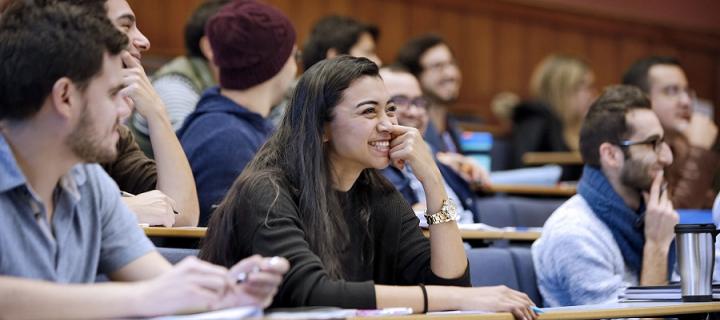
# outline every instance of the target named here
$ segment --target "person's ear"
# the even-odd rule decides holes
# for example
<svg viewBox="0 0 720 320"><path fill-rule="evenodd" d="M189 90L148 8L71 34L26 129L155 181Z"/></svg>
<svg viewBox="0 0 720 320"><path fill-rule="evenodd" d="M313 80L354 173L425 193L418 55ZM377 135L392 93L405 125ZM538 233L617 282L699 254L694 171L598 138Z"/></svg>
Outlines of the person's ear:
<svg viewBox="0 0 720 320"><path fill-rule="evenodd" d="M619 146L606 142L599 145L599 153L600 161L603 167L618 168L622 167L625 160L625 155L623 151Z"/></svg>
<svg viewBox="0 0 720 320"><path fill-rule="evenodd" d="M328 143L326 142L330 141L330 135L329 124L325 124L323 129L322 138L322 142L324 143Z"/></svg>
<svg viewBox="0 0 720 320"><path fill-rule="evenodd" d="M75 84L67 77L62 77L55 82L52 87L49 98L54 112L65 119L71 118L72 114L72 110L74 106L75 96L77 94L78 90Z"/></svg>
<svg viewBox="0 0 720 320"><path fill-rule="evenodd" d="M199 41L199 47L202 53L208 61L209 61L214 64L214 57L213 53L212 48L208 39L207 36L202 36Z"/></svg>
<svg viewBox="0 0 720 320"><path fill-rule="evenodd" d="M339 55L337 49L333 48L329 48L326 52L326 56L324 57L327 59L331 59Z"/></svg>

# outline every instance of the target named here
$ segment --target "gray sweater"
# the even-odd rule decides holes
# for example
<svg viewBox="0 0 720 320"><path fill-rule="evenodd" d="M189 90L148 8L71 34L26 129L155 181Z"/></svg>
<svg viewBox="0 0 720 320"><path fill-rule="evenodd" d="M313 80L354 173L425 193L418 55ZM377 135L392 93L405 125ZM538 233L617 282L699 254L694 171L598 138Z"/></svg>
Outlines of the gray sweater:
<svg viewBox="0 0 720 320"><path fill-rule="evenodd" d="M608 303L617 301L618 296L626 287L638 284L637 276L626 268L622 254L610 230L594 213L582 196L576 194L555 211L544 225L542 236L532 245L532 252L539 288L547 307Z"/></svg>

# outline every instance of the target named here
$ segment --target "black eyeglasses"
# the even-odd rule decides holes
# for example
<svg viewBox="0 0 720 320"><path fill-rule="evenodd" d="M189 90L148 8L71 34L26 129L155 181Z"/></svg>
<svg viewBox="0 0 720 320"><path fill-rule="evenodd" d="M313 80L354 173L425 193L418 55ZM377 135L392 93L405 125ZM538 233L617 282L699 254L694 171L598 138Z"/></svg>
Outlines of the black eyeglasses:
<svg viewBox="0 0 720 320"><path fill-rule="evenodd" d="M653 136L641 141L635 141L625 140L620 142L620 146L627 148L634 145L651 145L654 151L658 154L662 149L662 147L665 142L664 137L658 136Z"/></svg>
<svg viewBox="0 0 720 320"><path fill-rule="evenodd" d="M678 99L682 94L686 94L691 100L695 100L696 94L694 90L690 88L679 86L681 85L671 85L660 88L660 92L663 94L671 98Z"/></svg>
<svg viewBox="0 0 720 320"><path fill-rule="evenodd" d="M398 107L407 108L411 106L411 105L419 108L426 109L429 105L428 100L421 96L413 98L411 98L405 95L395 95L390 98L390 102L394 104Z"/></svg>

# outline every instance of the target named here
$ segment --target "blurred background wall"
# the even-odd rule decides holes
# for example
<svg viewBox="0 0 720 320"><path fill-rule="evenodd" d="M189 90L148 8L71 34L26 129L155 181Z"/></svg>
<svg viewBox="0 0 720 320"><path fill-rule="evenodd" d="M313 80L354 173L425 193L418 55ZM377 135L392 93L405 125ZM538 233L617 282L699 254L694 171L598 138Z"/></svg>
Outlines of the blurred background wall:
<svg viewBox="0 0 720 320"><path fill-rule="evenodd" d="M635 59L650 54L665 54L677 56L684 65L691 85L701 98L711 100L716 107L720 102L720 1L706 0L478 0L269 0L290 17L298 32L300 48L314 22L322 16L330 14L350 15L360 20L376 24L382 30L377 52L385 63L392 62L399 47L410 37L427 32L437 32L445 37L456 54L464 78L460 100L452 112L480 116L493 123L493 118L489 104L494 95L503 91L512 91L526 98L530 74L534 66L546 55L554 52L574 54L588 60L595 72L597 89L619 81L622 73ZM153 63L184 53L182 31L186 18L202 0L128 0L137 15L140 28L153 43L146 62ZM715 111L716 123L720 118L720 110Z"/></svg>

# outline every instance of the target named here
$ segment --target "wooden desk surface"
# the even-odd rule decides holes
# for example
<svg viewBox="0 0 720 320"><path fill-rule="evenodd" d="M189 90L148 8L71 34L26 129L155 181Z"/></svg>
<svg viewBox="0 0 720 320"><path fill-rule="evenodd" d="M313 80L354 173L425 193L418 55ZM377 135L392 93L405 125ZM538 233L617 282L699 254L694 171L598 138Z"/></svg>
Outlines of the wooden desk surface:
<svg viewBox="0 0 720 320"><path fill-rule="evenodd" d="M531 241L538 239L541 233L534 231L496 231L474 230L461 230L461 235L464 240L508 240ZM173 228L159 227L143 227L145 234L150 237L172 237L195 238L203 238L207 230L207 227L177 227ZM423 230L423 233L429 237L429 230Z"/></svg>
<svg viewBox="0 0 720 320"><path fill-rule="evenodd" d="M720 312L720 302L689 303L675 302L635 302L633 303L620 303L591 306L584 306L560 308L551 308L545 309L545 313L540 315L539 320L568 320L591 319L614 318L659 317L672 315L717 312ZM439 314L431 314L398 316L378 317L375 319L390 320L413 320L446 319L487 320L514 320L513 316L509 313L487 313L483 314L443 313ZM361 318L348 318L358 320Z"/></svg>
<svg viewBox="0 0 720 320"><path fill-rule="evenodd" d="M571 165L583 165L581 154L578 152L528 152L523 154L522 158L525 165L541 165L548 164Z"/></svg>
<svg viewBox="0 0 720 320"><path fill-rule="evenodd" d="M475 230L466 230L460 229L462 240L502 240L525 241L536 241L540 236L542 232L532 231L497 231ZM430 235L428 229L423 229L423 233L426 237Z"/></svg>
<svg viewBox="0 0 720 320"><path fill-rule="evenodd" d="M147 237L172 237L195 238L204 238L207 228L205 227L175 227L171 228L161 227L142 227Z"/></svg>
<svg viewBox="0 0 720 320"><path fill-rule="evenodd" d="M596 306L557 308L552 308L542 315L539 319L548 320L569 320L595 318L624 318L647 317L661 317L671 315L716 312L720 312L720 302L693 303L671 302L634 302L632 303L620 303Z"/></svg>
<svg viewBox="0 0 720 320"><path fill-rule="evenodd" d="M563 197L570 197L576 194L576 185L570 185L543 186L535 185L512 185L494 184L488 187L484 187L480 190L491 193L502 193L524 195L544 196Z"/></svg>

